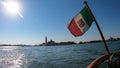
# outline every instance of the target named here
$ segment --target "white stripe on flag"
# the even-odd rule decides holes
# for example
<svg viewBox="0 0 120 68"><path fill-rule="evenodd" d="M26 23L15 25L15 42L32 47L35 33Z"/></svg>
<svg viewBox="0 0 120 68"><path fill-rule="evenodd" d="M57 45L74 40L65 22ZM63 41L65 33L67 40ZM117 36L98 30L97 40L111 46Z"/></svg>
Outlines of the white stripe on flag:
<svg viewBox="0 0 120 68"><path fill-rule="evenodd" d="M75 22L79 28L82 32L83 33L85 33L89 28L89 27L85 21L82 17L82 15L80 13L78 14L74 17ZM84 24L86 24L82 27L80 27L78 23L78 22L81 18L82 19Z"/></svg>

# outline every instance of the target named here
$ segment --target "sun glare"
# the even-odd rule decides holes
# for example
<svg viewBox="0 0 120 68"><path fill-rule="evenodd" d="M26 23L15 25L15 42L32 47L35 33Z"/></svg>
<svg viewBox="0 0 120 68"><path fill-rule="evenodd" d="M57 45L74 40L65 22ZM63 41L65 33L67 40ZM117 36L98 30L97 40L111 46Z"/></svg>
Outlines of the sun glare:
<svg viewBox="0 0 120 68"><path fill-rule="evenodd" d="M14 1L6 1L2 2L3 5L7 11L8 12L11 14L17 14L21 17L23 18L22 14L20 12L21 8L18 2Z"/></svg>

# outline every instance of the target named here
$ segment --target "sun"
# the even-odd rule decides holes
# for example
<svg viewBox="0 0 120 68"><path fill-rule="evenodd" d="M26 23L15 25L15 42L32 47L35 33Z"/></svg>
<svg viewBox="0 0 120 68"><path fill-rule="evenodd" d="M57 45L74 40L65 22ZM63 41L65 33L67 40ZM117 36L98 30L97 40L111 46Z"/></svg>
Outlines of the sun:
<svg viewBox="0 0 120 68"><path fill-rule="evenodd" d="M2 2L3 5L7 11L8 12L11 14L17 14L22 17L23 17L21 13L20 14L21 7L19 3L13 0L14 1L6 1Z"/></svg>

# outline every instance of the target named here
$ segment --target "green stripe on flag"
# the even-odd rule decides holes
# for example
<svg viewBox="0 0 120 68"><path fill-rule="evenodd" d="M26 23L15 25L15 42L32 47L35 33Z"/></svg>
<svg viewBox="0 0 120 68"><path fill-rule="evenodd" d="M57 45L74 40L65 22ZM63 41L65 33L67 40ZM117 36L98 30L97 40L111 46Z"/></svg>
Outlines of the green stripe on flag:
<svg viewBox="0 0 120 68"><path fill-rule="evenodd" d="M80 11L82 12L80 12L83 18L88 25L90 27L93 21L94 21L92 15L88 10L87 7L85 7Z"/></svg>

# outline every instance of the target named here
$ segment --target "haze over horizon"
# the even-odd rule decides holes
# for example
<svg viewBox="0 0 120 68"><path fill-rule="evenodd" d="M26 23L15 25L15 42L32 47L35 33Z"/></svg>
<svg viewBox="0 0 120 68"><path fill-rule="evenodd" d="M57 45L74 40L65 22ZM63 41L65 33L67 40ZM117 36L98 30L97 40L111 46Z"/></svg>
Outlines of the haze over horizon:
<svg viewBox="0 0 120 68"><path fill-rule="evenodd" d="M78 42L83 41L98 40L102 39L101 38L97 29L94 23L93 21L93 23L89 30L82 36L80 37L75 37L71 34L67 28L67 26L74 16L80 12L83 9L84 5L84 0L76 0L78 1L72 0L51 0L53 1L45 0L16 0L21 6L21 11L18 12L21 14L9 14L1 4L2 1L7 1L5 0L0 0L0 44L27 44L29 45L40 44L44 42L45 36L49 37L48 38L48 40L54 40L55 42L72 41ZM105 37L105 39L107 39L111 37L117 38L118 36L120 39L120 26L119 28L120 22L120 11L119 7L120 5L120 1L118 0L112 1L114 0L87 0L90 7L100 26ZM23 16L20 16L21 15Z"/></svg>

